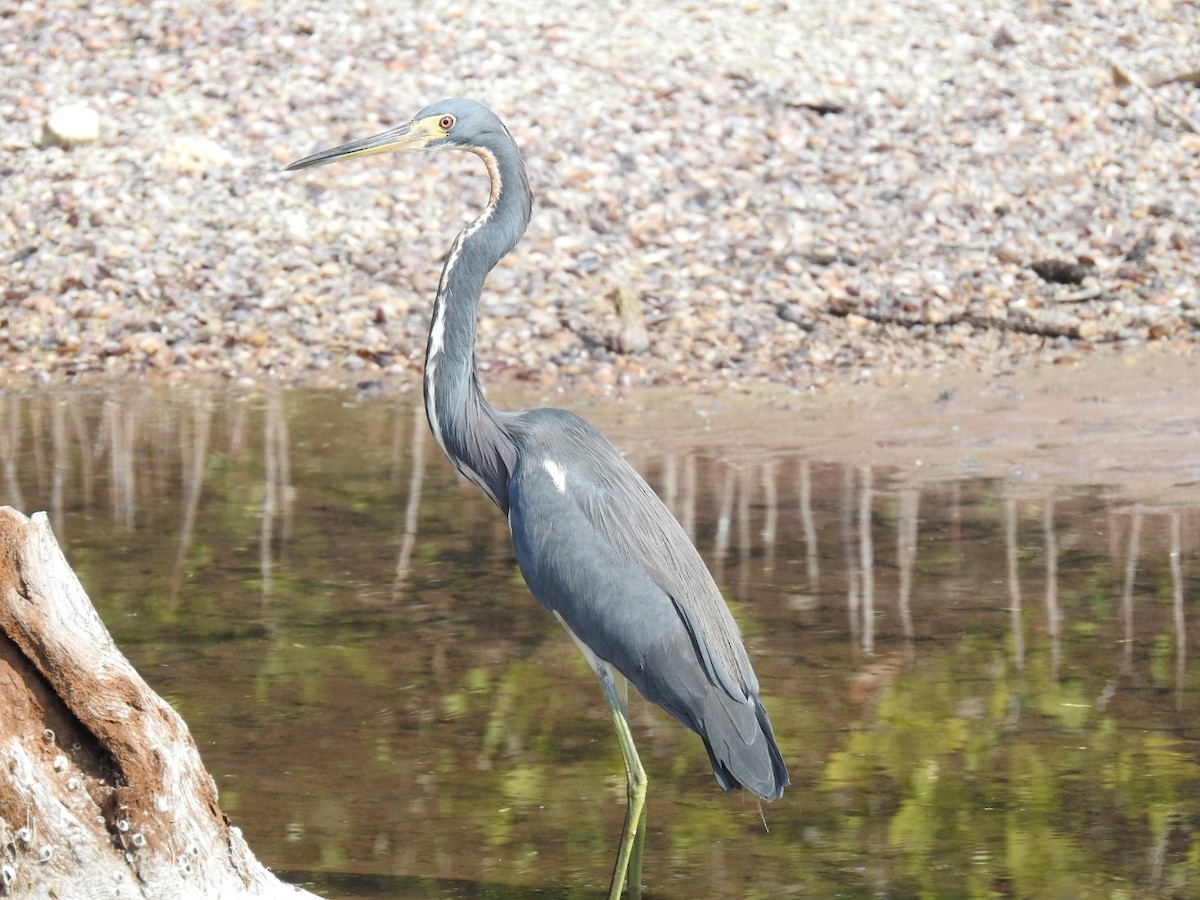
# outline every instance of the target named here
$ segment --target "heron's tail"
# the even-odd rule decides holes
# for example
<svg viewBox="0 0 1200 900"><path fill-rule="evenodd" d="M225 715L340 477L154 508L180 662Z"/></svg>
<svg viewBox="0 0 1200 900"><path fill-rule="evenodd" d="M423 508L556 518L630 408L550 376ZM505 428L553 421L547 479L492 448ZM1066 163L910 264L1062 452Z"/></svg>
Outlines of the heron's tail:
<svg viewBox="0 0 1200 900"><path fill-rule="evenodd" d="M778 747L767 712L756 696L740 702L733 699L718 688L714 688L704 702L704 715L698 730L704 742L718 783L726 791L741 787L766 800L777 800L791 781Z"/></svg>

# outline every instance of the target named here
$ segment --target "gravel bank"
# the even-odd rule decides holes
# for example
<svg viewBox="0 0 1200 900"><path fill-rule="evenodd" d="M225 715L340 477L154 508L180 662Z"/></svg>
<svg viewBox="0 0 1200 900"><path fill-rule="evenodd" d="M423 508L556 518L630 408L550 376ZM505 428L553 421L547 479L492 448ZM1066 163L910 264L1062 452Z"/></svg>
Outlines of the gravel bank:
<svg viewBox="0 0 1200 900"><path fill-rule="evenodd" d="M1137 87L1114 81L1112 60L1150 83L1153 97L1200 119L1200 87L1171 78L1199 69L1200 3L1162 0L978 2L610 3L454 3L64 0L0 4L0 119L4 120L0 214L0 370L8 380L153 373L344 384L409 375L420 366L432 292L449 242L487 197L483 168L469 154L374 158L285 176L281 163L405 120L432 99L471 95L498 110L523 148L538 204L527 238L492 276L480 326L481 364L490 377L555 382L661 384L763 379L799 386L942 365L1002 372L1034 361L1075 359L1102 345L1154 342L1171 352L1195 353L1200 341L1200 140ZM99 139L64 147L42 140L46 120L73 103L99 113ZM626 356L612 350L621 327L613 297L644 313L649 352Z"/></svg>

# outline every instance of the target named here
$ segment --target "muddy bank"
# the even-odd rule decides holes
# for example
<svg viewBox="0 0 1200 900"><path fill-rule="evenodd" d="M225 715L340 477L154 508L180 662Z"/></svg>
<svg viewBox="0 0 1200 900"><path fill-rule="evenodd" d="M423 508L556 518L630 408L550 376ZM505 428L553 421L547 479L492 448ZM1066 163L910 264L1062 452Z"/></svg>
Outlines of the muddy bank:
<svg viewBox="0 0 1200 900"><path fill-rule="evenodd" d="M633 391L603 399L547 395L496 387L497 403L553 402L572 406L600 425L619 429L627 446L678 441L682 446L737 448L749 457L797 448L816 461L850 462L877 468L896 483L991 477L1006 480L1011 491L1042 495L1048 487L1101 485L1118 498L1152 504L1194 504L1200 501L1200 369L1195 358L1143 349L1136 352L1095 354L1068 364L1027 367L1003 376L961 371L932 371L799 392L764 386L703 391Z"/></svg>

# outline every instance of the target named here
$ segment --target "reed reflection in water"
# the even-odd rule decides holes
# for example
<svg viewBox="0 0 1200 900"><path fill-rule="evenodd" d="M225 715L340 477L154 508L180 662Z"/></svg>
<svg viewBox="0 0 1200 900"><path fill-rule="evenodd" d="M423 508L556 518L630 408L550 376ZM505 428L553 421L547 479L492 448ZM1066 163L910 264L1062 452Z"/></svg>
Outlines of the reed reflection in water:
<svg viewBox="0 0 1200 900"><path fill-rule="evenodd" d="M571 896L604 889L624 806L621 760L591 674L558 627L529 596L514 565L504 519L431 450L421 410L406 399L289 390L250 399L218 394L127 390L0 395L0 501L30 512L42 508L120 647L189 722L230 815L266 864L314 881L328 896L527 896L533 888ZM588 411L656 487L705 555L741 623L795 784L781 801L763 808L716 788L701 744L659 710L634 700L631 717L652 783L645 877L652 897L915 896L1188 896L1200 892L1200 705L1189 650L1196 640L1200 508L1148 506L1101 489L1042 487L987 481L928 483L893 469L756 450L734 439L686 445L633 437Z"/></svg>

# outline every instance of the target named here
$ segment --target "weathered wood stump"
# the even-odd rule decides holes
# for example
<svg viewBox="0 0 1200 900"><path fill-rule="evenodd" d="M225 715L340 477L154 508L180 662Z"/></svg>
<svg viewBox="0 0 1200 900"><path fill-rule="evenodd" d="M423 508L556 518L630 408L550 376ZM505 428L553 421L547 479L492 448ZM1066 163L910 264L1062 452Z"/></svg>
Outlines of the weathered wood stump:
<svg viewBox="0 0 1200 900"><path fill-rule="evenodd" d="M0 897L91 898L314 897L275 878L256 858L219 808L216 787L182 718L148 686L115 645L58 546L43 513L27 518L9 507L0 507Z"/></svg>

